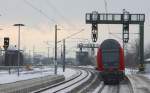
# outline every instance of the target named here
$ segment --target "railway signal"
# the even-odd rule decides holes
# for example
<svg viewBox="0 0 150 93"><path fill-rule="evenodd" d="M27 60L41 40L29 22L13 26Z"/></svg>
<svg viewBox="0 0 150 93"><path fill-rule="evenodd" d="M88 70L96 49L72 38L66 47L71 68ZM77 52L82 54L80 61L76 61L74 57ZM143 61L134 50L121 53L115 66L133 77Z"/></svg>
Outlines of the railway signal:
<svg viewBox="0 0 150 93"><path fill-rule="evenodd" d="M98 25L96 24L92 24L92 41L95 42L97 41L98 37Z"/></svg>
<svg viewBox="0 0 150 93"><path fill-rule="evenodd" d="M9 37L4 37L4 45L3 46L5 50L7 50L9 46Z"/></svg>
<svg viewBox="0 0 150 93"><path fill-rule="evenodd" d="M93 16L92 14L92 20L96 20L95 21L92 25L92 41L95 42L97 41L98 37L98 25L96 21L98 18L98 12L94 11L92 12Z"/></svg>
<svg viewBox="0 0 150 93"><path fill-rule="evenodd" d="M94 49L97 48L99 48L100 45L96 44L90 44L92 43L87 44L79 43L77 46L78 49L79 47L81 53L82 51L82 49L85 48L91 48L91 55L94 55L95 53Z"/></svg>
<svg viewBox="0 0 150 93"><path fill-rule="evenodd" d="M122 37L123 39L123 43L128 43L129 39L129 23L130 17L129 16L129 12L125 11L125 8L123 11L123 37Z"/></svg>

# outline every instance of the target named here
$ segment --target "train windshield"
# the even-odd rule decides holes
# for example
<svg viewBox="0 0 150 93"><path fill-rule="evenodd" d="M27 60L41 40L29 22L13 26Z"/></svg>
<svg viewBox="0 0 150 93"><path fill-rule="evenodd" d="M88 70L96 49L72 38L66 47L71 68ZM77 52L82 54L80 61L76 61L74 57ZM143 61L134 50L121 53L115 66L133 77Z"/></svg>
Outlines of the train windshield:
<svg viewBox="0 0 150 93"><path fill-rule="evenodd" d="M114 68L118 68L119 62L119 50L112 50L114 51L110 50L109 51L107 50L108 51L104 50L102 53L102 58L104 66L105 68L109 67L107 68L111 67Z"/></svg>

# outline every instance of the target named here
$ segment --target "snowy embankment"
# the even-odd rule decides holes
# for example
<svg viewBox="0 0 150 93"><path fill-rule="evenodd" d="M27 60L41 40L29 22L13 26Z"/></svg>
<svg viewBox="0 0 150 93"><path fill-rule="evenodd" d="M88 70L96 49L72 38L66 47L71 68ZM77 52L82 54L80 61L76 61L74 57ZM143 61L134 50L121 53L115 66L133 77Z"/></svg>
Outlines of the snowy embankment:
<svg viewBox="0 0 150 93"><path fill-rule="evenodd" d="M126 75L131 74L135 74L139 71L137 69L125 68L125 73Z"/></svg>
<svg viewBox="0 0 150 93"><path fill-rule="evenodd" d="M149 89L150 83L150 73L146 72L147 73L139 73L138 70L128 69L126 69L126 74L128 77L132 85L132 86L134 93L150 93L150 87Z"/></svg>
<svg viewBox="0 0 150 93"><path fill-rule="evenodd" d="M150 78L150 73L146 73L148 74L142 75L148 78L149 80Z"/></svg>
<svg viewBox="0 0 150 93"><path fill-rule="evenodd" d="M24 71L20 72L20 76L17 76L17 72L13 73L9 75L8 71L0 71L0 84L10 83L23 80L31 79L35 78L42 77L50 75L54 75L54 68L46 67L42 68L43 69L39 68L35 68L31 71ZM68 68L67 67L64 73L62 69L63 68L58 68L57 72L59 76L60 75L64 75L65 77L66 78L67 78L73 75L74 74L76 74L76 71L72 69Z"/></svg>
<svg viewBox="0 0 150 93"><path fill-rule="evenodd" d="M150 72L143 73L141 74L137 72L139 71L138 70L126 68L125 71L126 76L127 75L136 74L138 73L140 75L145 77L149 79L150 79Z"/></svg>

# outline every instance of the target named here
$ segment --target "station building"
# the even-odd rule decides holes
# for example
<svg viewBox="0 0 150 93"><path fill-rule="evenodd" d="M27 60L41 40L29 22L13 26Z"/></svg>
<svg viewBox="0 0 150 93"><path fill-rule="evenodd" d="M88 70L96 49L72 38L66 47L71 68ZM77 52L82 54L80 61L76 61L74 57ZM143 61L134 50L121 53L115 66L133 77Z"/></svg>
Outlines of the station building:
<svg viewBox="0 0 150 93"><path fill-rule="evenodd" d="M18 66L18 50L9 50L5 52L5 57L4 66ZM20 61L19 65L22 66L23 64L23 54L20 52L19 51L20 55Z"/></svg>

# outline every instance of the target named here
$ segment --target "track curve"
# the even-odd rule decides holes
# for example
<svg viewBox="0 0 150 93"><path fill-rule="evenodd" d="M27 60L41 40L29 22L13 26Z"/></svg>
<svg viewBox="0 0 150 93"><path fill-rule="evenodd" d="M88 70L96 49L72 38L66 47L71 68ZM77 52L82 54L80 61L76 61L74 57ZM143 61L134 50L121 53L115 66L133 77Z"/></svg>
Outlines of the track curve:
<svg viewBox="0 0 150 93"><path fill-rule="evenodd" d="M69 91L70 91L83 83L85 82L83 81L86 81L90 76L91 78L91 73L88 71L81 69L79 69L78 72L79 72L78 75L75 75L71 78L59 83L52 85L47 87L34 92L32 93L55 93L65 91L65 93Z"/></svg>

